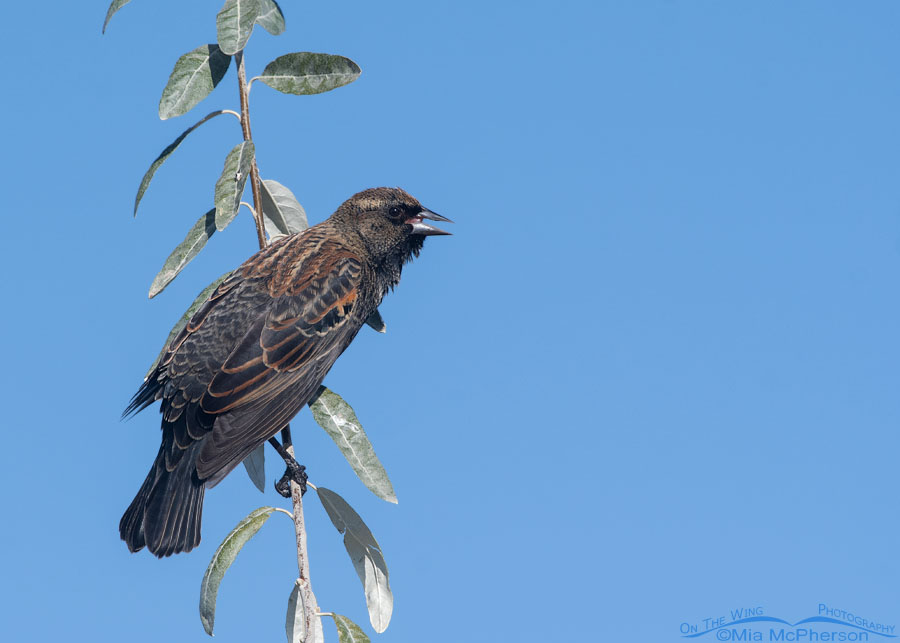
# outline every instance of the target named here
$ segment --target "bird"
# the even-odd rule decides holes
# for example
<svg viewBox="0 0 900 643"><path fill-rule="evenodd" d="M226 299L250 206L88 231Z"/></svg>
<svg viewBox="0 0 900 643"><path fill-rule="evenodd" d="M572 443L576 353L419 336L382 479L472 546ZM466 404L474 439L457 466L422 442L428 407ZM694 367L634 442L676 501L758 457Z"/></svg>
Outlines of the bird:
<svg viewBox="0 0 900 643"><path fill-rule="evenodd" d="M218 483L255 449L278 433L316 394L326 374L388 292L398 284L403 266L418 255L427 236L452 234L425 221L452 221L427 209L403 189L379 187L360 191L342 204L328 219L299 233L278 238L243 263L216 288L167 347L164 355L133 397L122 416L130 416L160 400L162 443L147 477L119 522L120 536L132 553L145 548L159 558L193 550L199 543L204 492Z"/></svg>

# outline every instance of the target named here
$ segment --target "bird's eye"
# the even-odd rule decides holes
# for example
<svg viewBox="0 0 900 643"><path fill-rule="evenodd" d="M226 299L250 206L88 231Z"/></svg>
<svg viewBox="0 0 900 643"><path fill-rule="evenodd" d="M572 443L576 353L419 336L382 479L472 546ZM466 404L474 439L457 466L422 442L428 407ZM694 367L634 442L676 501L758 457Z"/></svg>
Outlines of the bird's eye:
<svg viewBox="0 0 900 643"><path fill-rule="evenodd" d="M399 207L395 206L390 208L389 213L391 217L399 217L401 213L401 209Z"/></svg>

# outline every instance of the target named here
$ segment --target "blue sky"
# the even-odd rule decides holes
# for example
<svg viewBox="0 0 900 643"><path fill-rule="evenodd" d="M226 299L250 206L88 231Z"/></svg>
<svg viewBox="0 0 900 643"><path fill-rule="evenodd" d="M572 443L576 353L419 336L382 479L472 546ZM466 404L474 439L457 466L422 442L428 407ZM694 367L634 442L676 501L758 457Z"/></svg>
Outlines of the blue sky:
<svg viewBox="0 0 900 643"><path fill-rule="evenodd" d="M315 501L308 503L313 581L321 607L351 616L378 641L675 641L682 627L750 606L792 622L815 615L820 602L884 623L900 622L897 494L900 226L900 6L893 2L478 2L300 3L283 1L288 30L278 39L256 29L245 54L251 76L282 52L313 51L348 55L364 70L357 83L321 96L289 97L256 85L250 99L261 173L291 187L316 223L358 189L400 184L433 210L456 220L453 237L432 239L382 307L387 335L364 330L325 380L355 407L395 485L400 505L382 503L364 488L306 411L293 431L311 480L342 493L365 518L385 550L396 604L391 627L377 638L368 627L362 591L336 533ZM3 628L10 640L206 641L197 613L198 586L213 549L232 525L260 504L285 504L270 488L263 497L239 469L206 496L202 544L195 552L162 561L126 552L116 526L159 448L158 415L152 408L125 424L118 419L174 322L203 286L254 252L253 226L243 213L154 301L146 291L165 258L211 201L225 153L241 139L233 119L216 119L196 131L158 172L134 221L130 211L140 177L162 148L207 111L237 106L234 69L194 113L162 123L156 117L159 95L177 56L214 39L218 1L133 0L100 36L106 3L61 3L7 7L4 185L6 233L2 237L5 355L2 565ZM284 605L296 574L292 527L276 515L244 551L221 585L216 640L283 640ZM270 452L268 478L281 475Z"/></svg>

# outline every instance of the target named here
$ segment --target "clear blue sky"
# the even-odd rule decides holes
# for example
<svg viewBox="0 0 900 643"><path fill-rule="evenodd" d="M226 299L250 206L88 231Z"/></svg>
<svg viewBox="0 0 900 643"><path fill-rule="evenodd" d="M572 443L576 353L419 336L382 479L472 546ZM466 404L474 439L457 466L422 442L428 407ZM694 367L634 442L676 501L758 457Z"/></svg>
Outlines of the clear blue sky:
<svg viewBox="0 0 900 643"><path fill-rule="evenodd" d="M354 405L395 485L400 505L380 502L363 487L306 411L293 430L312 480L341 492L364 516L385 550L395 597L394 621L379 641L676 641L681 627L752 605L792 622L815 614L821 602L885 623L899 623L900 297L900 3L885 1L396 2L284 3L288 31L277 39L257 29L246 51L251 75L282 52L313 51L349 55L364 71L357 83L322 96L288 97L259 85L250 97L262 173L291 187L316 223L360 188L402 185L429 207L455 220L454 237L432 239L382 307L389 333L362 332L325 381ZM157 174L135 221L130 212L139 179L157 153L200 115L237 104L233 67L217 91L190 115L160 123L158 98L177 56L214 39L218 1L135 0L118 12L102 38L103 2L12 3L6 10L4 133L3 336L2 596L4 637L11 641L207 641L197 615L198 586L213 549L230 527L256 506L284 502L270 489L260 495L240 469L207 495L200 549L162 561L126 552L116 526L158 449L159 419L154 408L123 424L120 415L174 322L201 287L254 252L255 238L247 214L210 244L161 296L148 302L148 285L170 251L209 206L224 156L241 136L232 119L217 119L195 132ZM292 527L275 515L222 582L216 628L217 641L283 641L285 602L296 574ZM308 508L313 580L320 604L368 626L362 591L336 533L315 501Z"/></svg>

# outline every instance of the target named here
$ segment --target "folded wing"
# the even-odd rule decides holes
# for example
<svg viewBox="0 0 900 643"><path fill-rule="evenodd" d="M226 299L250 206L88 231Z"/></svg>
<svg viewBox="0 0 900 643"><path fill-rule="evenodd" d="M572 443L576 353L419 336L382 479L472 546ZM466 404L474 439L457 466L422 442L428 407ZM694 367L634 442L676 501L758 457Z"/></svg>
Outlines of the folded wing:
<svg viewBox="0 0 900 643"><path fill-rule="evenodd" d="M272 301L251 323L249 329L213 378L198 403L202 413L216 417L212 434L206 437L196 463L198 476L214 485L261 443L278 432L310 399L337 358L350 343L363 323L359 292L362 264L352 252L337 245L317 247L317 252L293 262L293 270L282 265L268 286Z"/></svg>

